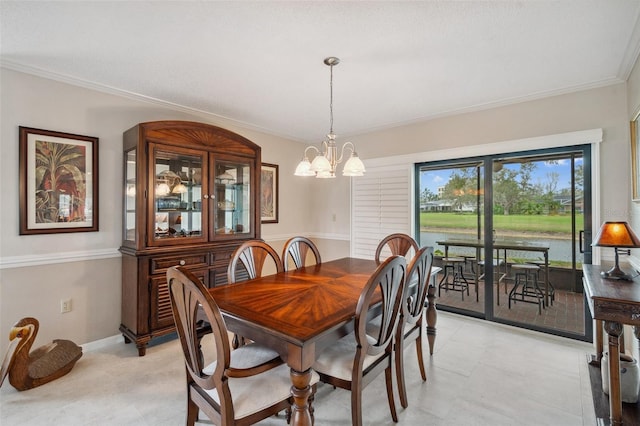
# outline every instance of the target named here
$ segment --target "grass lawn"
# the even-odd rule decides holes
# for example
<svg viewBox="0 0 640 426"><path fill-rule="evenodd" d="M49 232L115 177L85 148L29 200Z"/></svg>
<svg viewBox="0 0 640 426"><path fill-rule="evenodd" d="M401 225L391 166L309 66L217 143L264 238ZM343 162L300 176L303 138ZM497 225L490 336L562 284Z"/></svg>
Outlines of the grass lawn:
<svg viewBox="0 0 640 426"><path fill-rule="evenodd" d="M533 232L538 233L571 234L571 215L555 215L551 216L539 215L494 215L493 219L494 223L494 229L504 231L528 233ZM435 231L438 229L477 229L477 215L469 213L429 212L420 212L420 229L426 231ZM583 214L576 214L576 225L578 229L582 229L583 218Z"/></svg>

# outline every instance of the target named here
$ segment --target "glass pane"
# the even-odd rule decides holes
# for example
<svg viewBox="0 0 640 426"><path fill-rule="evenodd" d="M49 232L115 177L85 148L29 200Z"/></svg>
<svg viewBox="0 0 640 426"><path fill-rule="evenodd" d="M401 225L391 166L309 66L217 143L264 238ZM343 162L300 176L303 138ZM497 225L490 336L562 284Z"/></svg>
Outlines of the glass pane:
<svg viewBox="0 0 640 426"><path fill-rule="evenodd" d="M438 290L438 305L484 313L484 291L480 279L482 271L477 265L482 256L483 226L483 213L484 175L481 161L472 163L424 166L419 170L420 198L420 225L419 242L421 246L434 246L434 265L443 268L437 278Z"/></svg>
<svg viewBox="0 0 640 426"><path fill-rule="evenodd" d="M251 179L250 172L251 168L249 162L225 161L217 161L215 167L215 233L220 235L229 234L247 234L251 232L251 226L250 185Z"/></svg>
<svg viewBox="0 0 640 426"><path fill-rule="evenodd" d="M124 227L125 231L124 240L135 241L136 235L136 163L136 150L134 149L125 153L125 180L126 184L125 193L125 213L124 217L125 223Z"/></svg>
<svg viewBox="0 0 640 426"><path fill-rule="evenodd" d="M496 317L542 328L550 328L572 333L584 334L584 299L581 282L576 270L581 270L583 258L576 248L577 230L584 229L583 206L583 158L578 152L535 156L525 156L497 159L493 181L493 218L496 240L504 243L505 249L502 255L506 260L505 277L500 286L500 306L495 301L494 310Z"/></svg>
<svg viewBox="0 0 640 426"><path fill-rule="evenodd" d="M158 150L155 154L155 178L154 182L155 204L155 225L154 236L156 240L175 238L201 238L202 231L202 157L198 156Z"/></svg>

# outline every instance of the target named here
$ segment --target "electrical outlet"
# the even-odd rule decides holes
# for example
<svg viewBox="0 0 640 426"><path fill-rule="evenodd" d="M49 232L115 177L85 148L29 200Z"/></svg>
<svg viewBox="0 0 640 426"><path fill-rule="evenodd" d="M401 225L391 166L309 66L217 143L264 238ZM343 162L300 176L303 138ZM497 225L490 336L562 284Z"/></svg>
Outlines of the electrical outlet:
<svg viewBox="0 0 640 426"><path fill-rule="evenodd" d="M67 313L71 311L72 309L72 303L71 299L61 299L60 304L60 312L63 313Z"/></svg>

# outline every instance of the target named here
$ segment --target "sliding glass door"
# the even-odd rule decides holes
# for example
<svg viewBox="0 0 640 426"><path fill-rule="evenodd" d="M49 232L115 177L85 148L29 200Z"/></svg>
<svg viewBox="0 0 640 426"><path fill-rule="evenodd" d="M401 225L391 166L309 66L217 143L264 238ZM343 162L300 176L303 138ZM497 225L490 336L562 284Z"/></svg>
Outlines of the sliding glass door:
<svg viewBox="0 0 640 426"><path fill-rule="evenodd" d="M570 337L585 338L585 311L581 280L581 269L585 254L580 249L586 245L578 239L590 231L590 183L589 146L504 154L463 160L417 164L418 199L418 236L421 245L433 245L436 251L436 264L444 269L438 279L439 308Z"/></svg>
<svg viewBox="0 0 640 426"><path fill-rule="evenodd" d="M419 181L419 225L418 238L421 246L433 246L437 265L444 269L438 278L438 303L459 311L466 311L470 314L484 314L484 287L475 285L477 278L481 273L478 262L480 248L470 244L484 240L484 166L481 160L433 163L420 166L418 170ZM446 244L457 241L464 245L450 246ZM469 245L465 246L465 241L469 241Z"/></svg>

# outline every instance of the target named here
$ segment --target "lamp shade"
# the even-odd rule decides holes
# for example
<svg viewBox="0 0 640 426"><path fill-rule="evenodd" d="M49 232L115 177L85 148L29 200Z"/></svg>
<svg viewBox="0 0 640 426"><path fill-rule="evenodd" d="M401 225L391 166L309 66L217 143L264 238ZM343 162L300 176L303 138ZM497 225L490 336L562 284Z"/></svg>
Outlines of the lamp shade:
<svg viewBox="0 0 640 426"><path fill-rule="evenodd" d="M311 170L318 173L321 172L327 172L331 171L331 165L329 161L326 157L325 155L319 154L314 159L311 163Z"/></svg>
<svg viewBox="0 0 640 426"><path fill-rule="evenodd" d="M640 239L635 234L628 224L627 222L605 222L593 240L592 246L615 247L640 248Z"/></svg>
<svg viewBox="0 0 640 426"><path fill-rule="evenodd" d="M168 184L163 182L157 185L155 191L156 195L161 197L164 196L168 195L170 192L170 188Z"/></svg>
<svg viewBox="0 0 640 426"><path fill-rule="evenodd" d="M358 156L354 152L345 164L343 171L343 176L363 176L365 171L365 167L363 163Z"/></svg>
<svg viewBox="0 0 640 426"><path fill-rule="evenodd" d="M311 170L311 164L307 158L305 157L297 166L294 175L299 176L314 176L315 174L316 173Z"/></svg>
<svg viewBox="0 0 640 426"><path fill-rule="evenodd" d="M187 192L188 190L186 186L184 184L180 183L174 187L171 192L174 194L182 194Z"/></svg>

